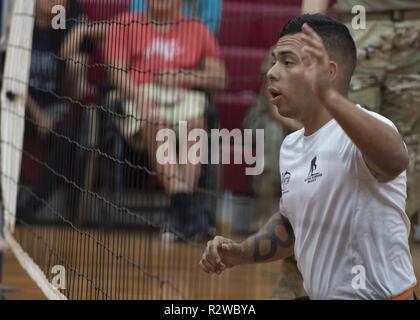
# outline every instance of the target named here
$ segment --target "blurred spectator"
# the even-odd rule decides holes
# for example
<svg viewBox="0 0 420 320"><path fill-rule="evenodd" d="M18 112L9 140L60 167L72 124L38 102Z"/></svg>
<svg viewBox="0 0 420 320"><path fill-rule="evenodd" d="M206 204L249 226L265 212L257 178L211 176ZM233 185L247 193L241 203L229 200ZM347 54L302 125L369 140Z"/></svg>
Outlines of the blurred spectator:
<svg viewBox="0 0 420 320"><path fill-rule="evenodd" d="M67 100L55 97L69 95L69 90L66 90L65 67L63 60L58 58L58 54L69 29L72 29L72 22L67 22L67 29L54 30L51 25L53 16L51 12L52 7L56 5L64 5L67 9L67 19L77 18L81 13L77 1L61 0L37 0L35 10L35 23L33 35L32 53L29 80L29 89L26 107L26 114L24 150L33 154L35 145L41 146L48 153L47 162L41 168L41 176L37 177L33 175L34 168L39 165L24 154L22 166L22 179L27 181L36 178L34 192L40 199L47 201L56 186L65 182L56 175L53 170L71 180L75 171L69 164L68 159L74 155L75 146L57 136L61 135L75 140L76 130L71 120L72 106ZM22 213L33 215L43 203L32 196L25 206L20 207ZM65 193L70 196L74 190L67 185L69 192ZM37 158L41 156L34 154Z"/></svg>
<svg viewBox="0 0 420 320"><path fill-rule="evenodd" d="M198 18L216 35L218 35L220 27L222 14L222 7L223 5L222 0L184 0L184 7L183 12L185 16L194 16ZM132 0L132 7L134 11L146 11L147 7L147 0Z"/></svg>
<svg viewBox="0 0 420 320"><path fill-rule="evenodd" d="M215 38L205 25L195 19L189 19L182 16L183 0L158 1L149 0L147 13L126 13L116 19L118 23L113 24L108 31L104 47L106 63L118 69L127 71L110 70L109 75L111 83L116 90L109 95L109 104L121 107L125 115L130 115L135 117L119 117L117 124L128 140L135 139L145 147L156 176L166 192L171 195L170 224L171 229L185 237L189 237L206 231L208 224L200 215L199 204L192 206L193 196L201 174L201 164L179 164L175 145L171 145L170 156L177 160L177 164L161 164L156 160L157 149L165 143L156 141L156 136L159 130L167 127L177 129L179 121L188 120L188 132L195 128L206 129L205 111L207 102L206 95L203 91L210 92L223 89L225 82L225 68L219 56L219 49ZM163 232L163 238L169 240L178 239L173 233ZM188 141L188 147L198 144Z"/></svg>
<svg viewBox="0 0 420 320"><path fill-rule="evenodd" d="M36 1L35 22L33 37L32 51L27 108L29 115L35 122L37 126L38 134L43 138L60 120L65 118L65 114L71 111L70 106L52 95L51 91L62 95L65 91L65 65L63 61L56 56L59 52L62 44L68 32L72 27L70 22L66 29L54 30L51 25L52 17L51 8L56 5L68 6L67 20L71 17L75 18L82 12L76 1L60 0L62 1L42 0Z"/></svg>
<svg viewBox="0 0 420 320"><path fill-rule="evenodd" d="M353 101L384 115L396 124L406 143L410 154L410 165L407 172L407 213L414 223L416 215L418 225L420 220L420 94L420 0L337 0L335 7L338 18L347 25L355 41L358 51L358 65L352 80L349 97ZM303 0L302 9L305 13L324 13L329 4L330 0ZM366 9L366 28L353 29L352 21L355 16L352 12L352 8L357 5L362 6ZM420 229L417 225L415 232L415 239L420 242Z"/></svg>
<svg viewBox="0 0 420 320"><path fill-rule="evenodd" d="M90 25L86 17L81 15L79 19L82 23L73 24L65 38L62 42L60 49L59 54L66 62L66 78L74 82L76 78L78 83L69 83L69 88L72 88L72 97L77 100L84 101L90 98L95 98L98 94L97 89L88 79L89 68L85 66L90 65L90 60L94 51L96 50L98 44L103 38L107 29L107 25L104 24L99 27ZM99 3L97 10L101 10Z"/></svg>

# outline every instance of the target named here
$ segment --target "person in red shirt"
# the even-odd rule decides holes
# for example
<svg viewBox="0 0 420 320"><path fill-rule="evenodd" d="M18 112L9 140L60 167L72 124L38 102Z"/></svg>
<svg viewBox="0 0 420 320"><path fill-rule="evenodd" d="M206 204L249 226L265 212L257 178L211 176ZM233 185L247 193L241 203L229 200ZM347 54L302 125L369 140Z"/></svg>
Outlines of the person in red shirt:
<svg viewBox="0 0 420 320"><path fill-rule="evenodd" d="M177 127L179 121L186 120L188 125L188 131L197 128L206 129L204 107L198 103L187 106L174 107L163 105L163 101L182 92L186 94L197 92L212 93L225 87L225 68L220 56L217 41L204 24L197 19L182 15L183 0L148 0L148 10L144 13L129 12L115 18L109 27L103 47L106 63L113 66L109 73L110 82L120 97L129 102L127 112L136 117L125 117L125 124L121 130L127 132L124 128L131 127L129 134L147 144L147 150L153 168L160 183L172 197L171 214L171 232L165 232L164 237L170 240L194 235L201 228L189 228L196 223L190 220L195 218L190 213L192 197L198 183L201 172L200 164L160 164L156 159L156 153L160 145L166 142L157 142L156 135L161 128ZM190 145L196 144L189 141Z"/></svg>

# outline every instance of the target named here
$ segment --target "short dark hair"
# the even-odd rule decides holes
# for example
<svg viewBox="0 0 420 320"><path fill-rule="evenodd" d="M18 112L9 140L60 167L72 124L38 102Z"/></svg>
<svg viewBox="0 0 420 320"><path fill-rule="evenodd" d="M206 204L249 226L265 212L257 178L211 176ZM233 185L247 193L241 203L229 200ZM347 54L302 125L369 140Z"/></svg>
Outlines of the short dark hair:
<svg viewBox="0 0 420 320"><path fill-rule="evenodd" d="M355 43L347 27L342 23L326 15L320 14L304 14L293 18L290 20L280 33L279 36L281 38L287 35L292 35L301 32L303 24L307 23L321 38L323 41L327 51L331 58L339 63L344 64L350 80L357 63L357 52Z"/></svg>

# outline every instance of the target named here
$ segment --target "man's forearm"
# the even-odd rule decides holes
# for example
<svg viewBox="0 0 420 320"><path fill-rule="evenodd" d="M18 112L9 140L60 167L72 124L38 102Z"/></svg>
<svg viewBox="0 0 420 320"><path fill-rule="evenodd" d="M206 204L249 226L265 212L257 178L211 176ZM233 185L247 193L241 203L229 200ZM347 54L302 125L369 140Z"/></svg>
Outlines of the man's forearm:
<svg viewBox="0 0 420 320"><path fill-rule="evenodd" d="M223 90L225 86L225 78L216 73L211 73L204 71L183 71L184 73L182 76L182 84L187 87L206 89L212 91Z"/></svg>
<svg viewBox="0 0 420 320"><path fill-rule="evenodd" d="M329 0L303 0L302 5L302 14L309 14L322 13L326 13L329 5Z"/></svg>
<svg viewBox="0 0 420 320"><path fill-rule="evenodd" d="M224 90L226 83L226 71L223 63L217 59L209 58L204 61L204 66L202 70L189 71L185 71L182 75L182 84L185 86L195 88L199 88L211 91Z"/></svg>
<svg viewBox="0 0 420 320"><path fill-rule="evenodd" d="M294 254L294 236L293 231L289 223L280 213L275 213L258 233L252 236L241 243L242 251L242 257L243 263L251 263L270 262L286 258Z"/></svg>
<svg viewBox="0 0 420 320"><path fill-rule="evenodd" d="M396 130L367 113L359 108L335 90L331 89L322 101L327 110L336 120L359 149L368 165L372 165L379 174L386 179L393 179L407 168L409 159L401 137Z"/></svg>

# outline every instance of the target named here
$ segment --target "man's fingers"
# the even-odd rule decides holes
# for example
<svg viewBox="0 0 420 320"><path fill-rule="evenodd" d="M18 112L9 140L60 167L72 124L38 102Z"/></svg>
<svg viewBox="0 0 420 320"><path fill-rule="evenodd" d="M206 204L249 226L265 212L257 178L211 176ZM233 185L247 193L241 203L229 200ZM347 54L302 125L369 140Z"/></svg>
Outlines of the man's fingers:
<svg viewBox="0 0 420 320"><path fill-rule="evenodd" d="M302 25L302 32L310 37L318 40L318 41L322 42L322 40L318 34L306 23Z"/></svg>
<svg viewBox="0 0 420 320"><path fill-rule="evenodd" d="M204 272L209 273L209 272L205 266L203 262L203 259L201 259L199 263L200 268L201 268Z"/></svg>
<svg viewBox="0 0 420 320"><path fill-rule="evenodd" d="M221 262L221 258L218 252L218 248L219 244L217 241L209 241L207 247L207 260L216 266Z"/></svg>
<svg viewBox="0 0 420 320"><path fill-rule="evenodd" d="M302 50L303 52L309 54L313 56L318 60L319 60L323 61L324 57L324 54L317 49L310 47L306 46L302 48Z"/></svg>
<svg viewBox="0 0 420 320"><path fill-rule="evenodd" d="M224 251L231 251L235 249L235 247L234 243L230 242L226 243L223 243L221 247Z"/></svg>
<svg viewBox="0 0 420 320"><path fill-rule="evenodd" d="M219 265L220 257L217 251L215 256L214 250L215 244L211 241L210 240L203 255L203 259L206 260L207 263L211 265L214 270L218 270L220 266Z"/></svg>
<svg viewBox="0 0 420 320"><path fill-rule="evenodd" d="M234 242L228 239L221 237L217 236L213 240L208 242L200 262L200 267L206 272L220 274L228 268L224 260L224 259L229 257L225 254L231 254L235 255L237 253L235 249L237 249Z"/></svg>
<svg viewBox="0 0 420 320"><path fill-rule="evenodd" d="M220 243L214 242L210 242L209 245L209 252L212 259L216 264L219 264L221 262L221 258L218 252L218 248L220 245Z"/></svg>
<svg viewBox="0 0 420 320"><path fill-rule="evenodd" d="M323 41L319 36L309 25L305 24L304 24L302 28L303 34L301 35L301 39L304 43L306 48L307 47L312 49L316 49L318 51L310 51L313 52L317 59L324 61L328 60L328 54L325 48Z"/></svg>
<svg viewBox="0 0 420 320"><path fill-rule="evenodd" d="M239 245L233 242L228 242L230 243L226 243L222 244L221 249L226 254L228 254L234 257L235 256L237 257L235 258L240 258L241 253L241 249ZM225 267L226 269L226 264L222 264L224 269Z"/></svg>
<svg viewBox="0 0 420 320"><path fill-rule="evenodd" d="M214 267L211 263L204 258L202 258L199 263L200 268L205 272L210 274L211 273L221 274L226 268L222 263L222 267L218 268Z"/></svg>
<svg viewBox="0 0 420 320"><path fill-rule="evenodd" d="M311 65L311 59L310 55L306 50L302 49L302 62L305 67L307 67Z"/></svg>
<svg viewBox="0 0 420 320"><path fill-rule="evenodd" d="M214 271L212 272L216 272L219 268L217 263L215 263L211 258L210 260L208 256L205 260L207 263L207 264L211 266Z"/></svg>
<svg viewBox="0 0 420 320"><path fill-rule="evenodd" d="M310 37L304 34L301 37L301 39L304 43L307 46L315 48L321 51L325 51L325 47L324 47L323 43L316 39Z"/></svg>
<svg viewBox="0 0 420 320"><path fill-rule="evenodd" d="M211 273L215 273L220 274L222 270L224 269L220 270L216 268L204 258L202 258L199 263L200 268L205 272L210 274Z"/></svg>
<svg viewBox="0 0 420 320"><path fill-rule="evenodd" d="M211 265L207 259L202 259L202 263L206 270L208 270L208 272L212 273L216 273L217 270L212 264Z"/></svg>
<svg viewBox="0 0 420 320"><path fill-rule="evenodd" d="M318 60L325 61L323 60L328 60L328 54L325 48L323 43L313 38L311 38L306 35L301 35L301 40L303 41L304 45L303 49L311 49L310 51Z"/></svg>
<svg viewBox="0 0 420 320"><path fill-rule="evenodd" d="M226 251L228 251L232 249L232 244L230 243L223 243L221 246L222 249Z"/></svg>

